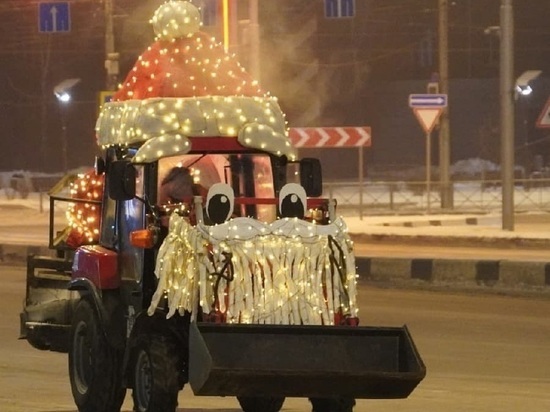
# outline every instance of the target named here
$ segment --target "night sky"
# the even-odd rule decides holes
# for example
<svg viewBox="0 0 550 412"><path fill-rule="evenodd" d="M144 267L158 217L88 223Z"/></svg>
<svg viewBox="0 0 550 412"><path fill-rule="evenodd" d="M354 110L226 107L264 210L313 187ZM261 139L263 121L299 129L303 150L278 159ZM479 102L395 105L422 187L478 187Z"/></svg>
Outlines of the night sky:
<svg viewBox="0 0 550 412"><path fill-rule="evenodd" d="M379 123L378 112L357 109L368 102L372 106L384 82L427 81L437 69L437 0L356 0L356 16L352 19L324 19L323 0L260 0L260 21L262 32L262 84L280 99L291 123L313 97L322 100L322 111L317 125L331 125ZM97 110L97 94L105 85L103 4L97 0L75 0L71 2L72 28L69 34L43 34L38 31L38 0L1 0L0 5L1 31L0 55L0 170L20 169L51 172L60 170L61 117L66 116L71 168L92 164L95 153L94 127ZM485 34L485 28L499 25L500 0L450 0L449 54L451 79L497 79L499 74L499 39ZM543 70L543 77L550 75L550 0L516 0L514 5L516 27L515 70L518 75L529 68ZM139 54L152 41L152 31L147 21L162 0L113 0L115 4L116 46L121 55L121 81ZM75 77L83 80L75 89L74 103L63 114L51 90L62 80ZM319 70L307 92L289 90L288 85L315 60ZM303 43L292 43L310 18L316 19L316 30ZM239 18L246 18L247 0L239 0ZM241 46L239 58L247 66L246 46Z"/></svg>

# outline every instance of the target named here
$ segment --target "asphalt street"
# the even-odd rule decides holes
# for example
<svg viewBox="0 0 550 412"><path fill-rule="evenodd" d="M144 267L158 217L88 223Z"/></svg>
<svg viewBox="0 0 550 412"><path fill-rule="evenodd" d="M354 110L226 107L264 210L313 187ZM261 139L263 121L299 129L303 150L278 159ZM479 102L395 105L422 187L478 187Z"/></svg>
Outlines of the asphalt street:
<svg viewBox="0 0 550 412"><path fill-rule="evenodd" d="M355 412L461 412L465 411L490 412L550 411L550 377L548 373L550 336L550 324L547 316L550 311L550 300L530 297L516 297L476 293L434 292L422 290L379 288L360 280L358 290L361 326L396 326L407 325L427 368L427 376L407 400L358 400ZM66 355L36 350L25 341L17 340L19 329L18 317L25 291L25 268L4 266L0 270L3 286L0 302L0 333L4 340L0 348L0 411L5 412L76 412L69 383ZM178 412L236 412L240 410L234 397L195 397L187 387L179 396ZM282 412L310 412L311 408L306 399L291 398L286 401ZM128 412L132 410L131 394L127 393L122 411Z"/></svg>
<svg viewBox="0 0 550 412"><path fill-rule="evenodd" d="M547 256L550 244L550 220L546 214L518 217L514 233L501 231L496 220L481 220L475 225L457 216L427 216L346 218L358 257L360 318L363 325L408 325L428 369L428 375L409 399L392 401L359 400L355 409L359 412L460 411L515 412L519 410L550 410L547 366L550 362L546 349L550 341L547 318L550 278L547 274ZM75 412L68 380L66 355L35 350L24 341L18 341L18 316L25 289L24 257L29 253L47 253L49 213L27 205L5 205L0 204L0 257L4 260L0 271L4 286L0 308L0 331L7 339L0 349L0 410L10 412ZM186 388L180 395L179 412L235 412L239 410L236 399L196 397ZM485 266L479 263L496 262L497 282L479 281L477 270ZM308 412L311 408L305 399L287 399L283 412ZM529 290L530 294L504 295L499 292L500 283L513 289ZM494 290L498 293L461 293L468 282L478 291ZM63 228L64 211L55 211L56 228ZM418 284L443 285L437 292L417 288ZM131 411L131 397L128 393L123 411ZM395 284L408 286L396 289L387 287Z"/></svg>

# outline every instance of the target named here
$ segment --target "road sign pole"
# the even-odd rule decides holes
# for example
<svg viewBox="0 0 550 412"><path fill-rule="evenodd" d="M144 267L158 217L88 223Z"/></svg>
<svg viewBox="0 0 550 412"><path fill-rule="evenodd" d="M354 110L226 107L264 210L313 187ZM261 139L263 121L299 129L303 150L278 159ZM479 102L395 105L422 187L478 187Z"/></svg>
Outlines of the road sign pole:
<svg viewBox="0 0 550 412"><path fill-rule="evenodd" d="M431 213L431 203L430 199L431 195L431 132L427 132L426 135L426 185L427 207L427 214Z"/></svg>
<svg viewBox="0 0 550 412"><path fill-rule="evenodd" d="M451 183L450 172L451 153L449 112L447 108L442 114L440 119L439 140L439 173L441 204L442 209L453 209L453 192ZM439 70L440 90L442 94L449 94L449 72L448 49L448 38L449 0L439 0L438 15L439 22L438 27Z"/></svg>
<svg viewBox="0 0 550 412"><path fill-rule="evenodd" d="M250 73L254 79L261 84L260 69L260 41L259 18L259 0L249 0L249 18L250 22L249 26L250 46Z"/></svg>
<svg viewBox="0 0 550 412"><path fill-rule="evenodd" d="M363 220L363 194L364 172L364 157L363 146L359 146L358 149L359 177L358 175L359 185L359 216L360 220Z"/></svg>
<svg viewBox="0 0 550 412"><path fill-rule="evenodd" d="M431 174L431 133L439 118L447 106L448 94L411 94L409 97L409 105L426 133L426 180L427 202L427 210L430 214Z"/></svg>

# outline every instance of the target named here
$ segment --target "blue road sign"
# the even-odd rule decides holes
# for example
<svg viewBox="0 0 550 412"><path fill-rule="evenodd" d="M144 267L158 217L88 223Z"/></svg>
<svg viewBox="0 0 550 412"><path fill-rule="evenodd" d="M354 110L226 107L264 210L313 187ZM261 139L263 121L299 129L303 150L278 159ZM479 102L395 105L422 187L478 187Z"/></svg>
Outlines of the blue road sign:
<svg viewBox="0 0 550 412"><path fill-rule="evenodd" d="M447 107L447 94L411 94L409 97L409 106L413 108L442 108Z"/></svg>
<svg viewBox="0 0 550 412"><path fill-rule="evenodd" d="M347 18L354 17L355 13L355 0L325 0L325 18Z"/></svg>
<svg viewBox="0 0 550 412"><path fill-rule="evenodd" d="M39 31L45 33L51 33L70 32L70 8L68 2L53 2L51 3L39 3Z"/></svg>

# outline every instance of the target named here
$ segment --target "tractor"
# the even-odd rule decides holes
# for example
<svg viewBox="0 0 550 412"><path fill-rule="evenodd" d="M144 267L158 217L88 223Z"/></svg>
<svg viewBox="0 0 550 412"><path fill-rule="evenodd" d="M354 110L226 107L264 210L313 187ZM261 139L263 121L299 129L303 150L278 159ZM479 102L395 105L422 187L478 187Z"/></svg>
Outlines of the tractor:
<svg viewBox="0 0 550 412"><path fill-rule="evenodd" d="M92 170L74 181L70 196L50 196L50 256L28 256L27 289L21 320L21 336L37 349L67 352L72 395L80 412L119 412L127 390L131 389L135 412L175 412L180 390L188 383L196 396L236 396L244 412L279 412L286 397L308 397L314 412L351 412L357 399L406 398L425 376L426 369L406 327L359 327L356 293L357 276L352 242L334 201L322 197L321 162L312 158L299 159L288 136L285 119L276 99L263 91L221 47L202 32L173 23L178 20L198 27L198 10L188 1L171 1L160 7L153 20L159 38L140 58L112 101L104 105L95 127L101 152ZM164 195L176 171L184 171L189 187L177 196ZM57 230L54 210L66 210L68 222L64 230Z"/></svg>

